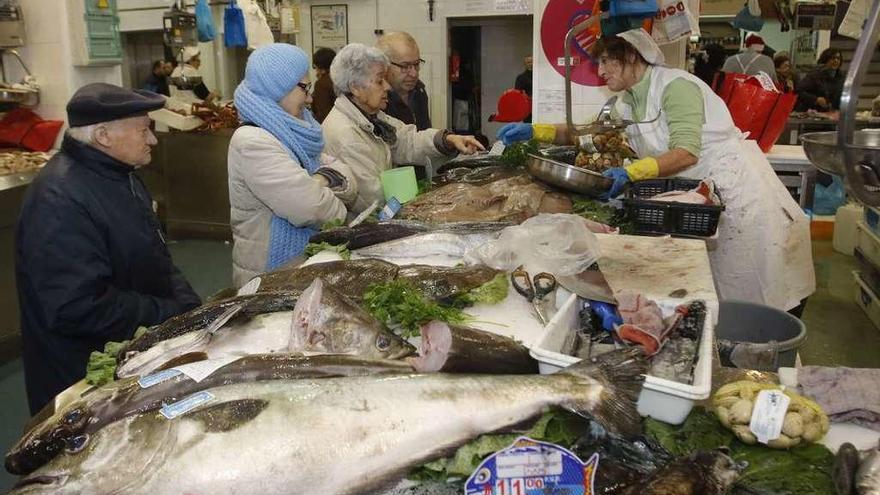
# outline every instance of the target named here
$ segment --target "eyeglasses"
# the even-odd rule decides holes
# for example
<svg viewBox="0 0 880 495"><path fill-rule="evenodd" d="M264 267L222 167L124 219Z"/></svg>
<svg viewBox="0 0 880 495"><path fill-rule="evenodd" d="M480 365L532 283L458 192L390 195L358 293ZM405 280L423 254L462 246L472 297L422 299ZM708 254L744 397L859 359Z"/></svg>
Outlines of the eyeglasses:
<svg viewBox="0 0 880 495"><path fill-rule="evenodd" d="M426 61L422 59L419 59L415 62L410 62L402 63L390 62L391 64L405 72L412 70L419 72L420 68Z"/></svg>
<svg viewBox="0 0 880 495"><path fill-rule="evenodd" d="M300 88L308 95L311 93L312 84L311 82L307 83L303 83L301 82L296 85Z"/></svg>

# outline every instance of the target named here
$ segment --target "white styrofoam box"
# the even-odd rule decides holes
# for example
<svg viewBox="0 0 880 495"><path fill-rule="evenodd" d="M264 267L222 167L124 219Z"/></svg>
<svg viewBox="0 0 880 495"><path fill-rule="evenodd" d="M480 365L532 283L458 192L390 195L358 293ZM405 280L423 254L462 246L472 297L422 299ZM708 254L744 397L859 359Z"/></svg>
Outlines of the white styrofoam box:
<svg viewBox="0 0 880 495"><path fill-rule="evenodd" d="M694 372L693 384L689 385L647 375L638 403L638 413L674 425L681 424L686 418L696 402L708 398L711 391L711 371L714 336L713 319L708 308ZM578 325L579 302L570 300L561 308L548 325L544 335L530 347L530 355L538 361L540 374L550 374L577 362L581 359L559 353L567 334Z"/></svg>
<svg viewBox="0 0 880 495"><path fill-rule="evenodd" d="M880 266L880 237L873 233L868 226L865 225L863 221L859 221L857 225L857 238L856 247L858 247L868 260L876 266Z"/></svg>
<svg viewBox="0 0 880 495"><path fill-rule="evenodd" d="M880 210L870 206L864 206L862 217L863 224L875 235L880 236Z"/></svg>
<svg viewBox="0 0 880 495"><path fill-rule="evenodd" d="M854 298L857 305L863 309L871 321L874 323L875 327L880 328L880 300L862 279L858 271L853 271L853 276L855 281L854 292Z"/></svg>

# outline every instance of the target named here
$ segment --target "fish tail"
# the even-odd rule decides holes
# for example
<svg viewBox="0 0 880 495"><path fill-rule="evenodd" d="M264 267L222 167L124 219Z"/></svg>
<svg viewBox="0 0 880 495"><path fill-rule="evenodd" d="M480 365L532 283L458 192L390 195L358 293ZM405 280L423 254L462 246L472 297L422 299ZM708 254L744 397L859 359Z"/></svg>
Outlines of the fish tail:
<svg viewBox="0 0 880 495"><path fill-rule="evenodd" d="M611 431L622 434L638 434L641 426L641 418L636 409L636 405L644 380L644 376L647 371L647 361L640 348L634 347L603 354L591 360L584 360L568 367L560 372L564 374L589 379L591 385L597 380L601 386L598 399L593 393L579 399L567 406L578 414L588 414Z"/></svg>

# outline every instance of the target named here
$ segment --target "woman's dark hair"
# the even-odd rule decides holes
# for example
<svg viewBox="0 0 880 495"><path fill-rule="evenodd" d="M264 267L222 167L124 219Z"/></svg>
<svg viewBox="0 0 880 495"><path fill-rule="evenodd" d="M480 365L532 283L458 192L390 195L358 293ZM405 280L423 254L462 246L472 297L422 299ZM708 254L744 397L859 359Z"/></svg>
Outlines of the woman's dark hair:
<svg viewBox="0 0 880 495"><path fill-rule="evenodd" d="M152 67L152 71L154 72L158 69L162 68L165 62L164 60L157 60L153 62Z"/></svg>
<svg viewBox="0 0 880 495"><path fill-rule="evenodd" d="M335 51L329 48L325 48L321 47L315 52L313 56L313 64L315 68L324 70L329 71L331 63L332 63L335 57L336 53Z"/></svg>
<svg viewBox="0 0 880 495"><path fill-rule="evenodd" d="M833 48L827 48L821 53L818 60L818 64L823 65L827 63L836 55L840 57L842 62L842 53L839 49Z"/></svg>
<svg viewBox="0 0 880 495"><path fill-rule="evenodd" d="M624 67L635 64L639 60L645 64L650 65L638 51L635 47L625 40L617 36L602 36L589 50L590 55L597 58L604 54L609 58L620 62Z"/></svg>

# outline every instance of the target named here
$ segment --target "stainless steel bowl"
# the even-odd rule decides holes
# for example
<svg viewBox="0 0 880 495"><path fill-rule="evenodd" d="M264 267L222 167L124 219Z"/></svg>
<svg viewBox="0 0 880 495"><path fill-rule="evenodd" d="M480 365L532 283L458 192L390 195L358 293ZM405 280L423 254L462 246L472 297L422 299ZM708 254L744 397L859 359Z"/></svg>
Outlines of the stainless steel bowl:
<svg viewBox="0 0 880 495"><path fill-rule="evenodd" d="M806 156L815 166L824 172L841 176L845 176L844 153L842 149L837 146L838 138L838 131L804 133L801 138ZM880 169L880 129L864 129L854 132L853 141L853 146L856 150L858 163L873 165L874 169Z"/></svg>
<svg viewBox="0 0 880 495"><path fill-rule="evenodd" d="M591 195L598 195L608 190L614 184L612 180L598 173L561 162L536 154L528 154L527 170L534 177L551 185L574 192Z"/></svg>

